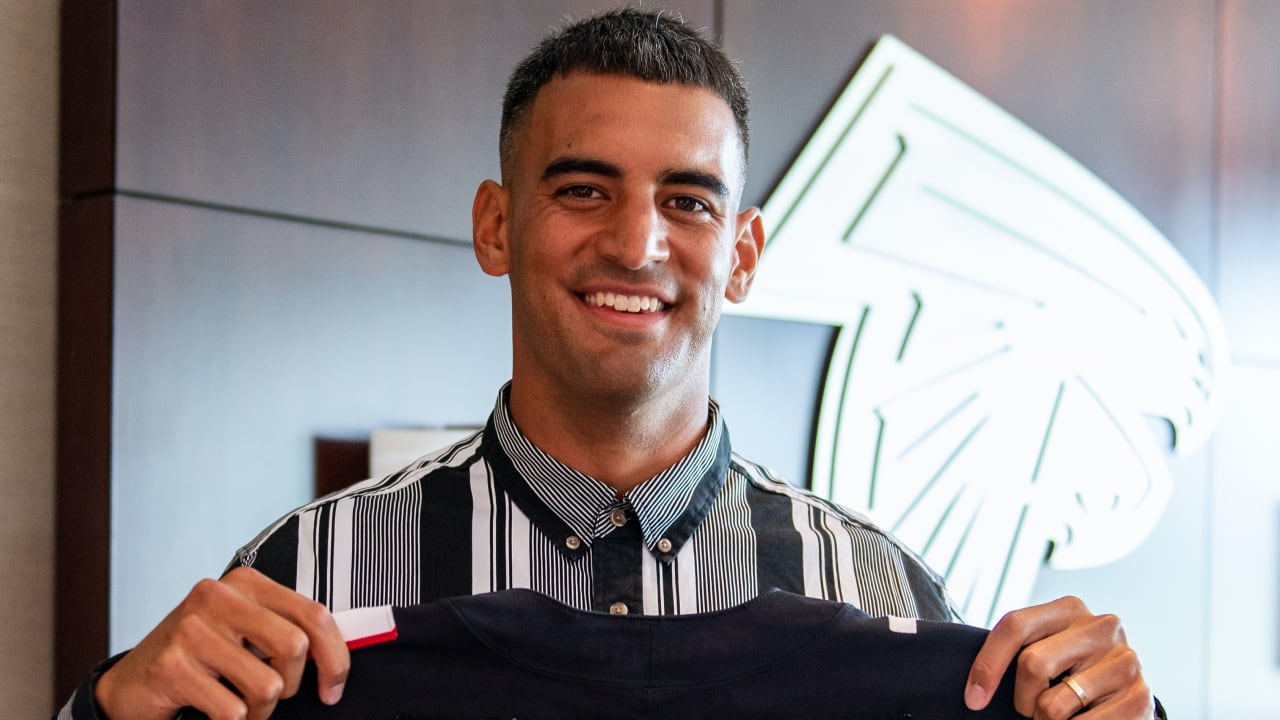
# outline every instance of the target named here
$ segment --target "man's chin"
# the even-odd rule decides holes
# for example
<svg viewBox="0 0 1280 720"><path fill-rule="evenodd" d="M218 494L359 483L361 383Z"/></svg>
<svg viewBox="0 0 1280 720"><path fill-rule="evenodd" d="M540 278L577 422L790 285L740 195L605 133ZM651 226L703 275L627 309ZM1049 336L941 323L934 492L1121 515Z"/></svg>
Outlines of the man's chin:
<svg viewBox="0 0 1280 720"><path fill-rule="evenodd" d="M650 360L638 363L634 356L628 358L615 358L613 362L594 363L589 366L579 366L565 376L571 391L578 396L594 398L624 405L642 402L660 397L674 389L687 378L687 373L678 373L673 363Z"/></svg>

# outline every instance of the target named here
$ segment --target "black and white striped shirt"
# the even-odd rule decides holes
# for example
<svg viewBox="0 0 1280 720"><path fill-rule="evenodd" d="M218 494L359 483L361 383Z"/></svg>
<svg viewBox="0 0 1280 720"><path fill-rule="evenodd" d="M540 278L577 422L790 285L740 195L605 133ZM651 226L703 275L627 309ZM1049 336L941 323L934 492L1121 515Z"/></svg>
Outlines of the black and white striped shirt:
<svg viewBox="0 0 1280 720"><path fill-rule="evenodd" d="M717 611L745 602L772 588L852 604L871 614L946 620L954 618L940 579L894 539L863 518L794 487L733 452L715 401L709 401L708 431L702 441L675 465L620 497L605 483L577 472L546 455L521 434L508 414L505 387L484 429L389 476L363 482L304 506L279 520L238 552L234 563L252 567L337 611L376 605L411 605L443 598L519 588L533 589L576 608L605 612L659 615Z"/></svg>

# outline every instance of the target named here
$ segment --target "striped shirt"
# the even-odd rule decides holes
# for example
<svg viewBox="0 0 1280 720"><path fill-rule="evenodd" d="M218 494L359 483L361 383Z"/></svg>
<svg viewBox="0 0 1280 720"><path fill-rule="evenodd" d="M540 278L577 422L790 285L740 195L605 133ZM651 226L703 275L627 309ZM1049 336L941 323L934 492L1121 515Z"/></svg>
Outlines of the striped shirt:
<svg viewBox="0 0 1280 720"><path fill-rule="evenodd" d="M773 588L817 598L848 602L870 614L948 620L954 617L940 579L906 548L862 517L794 487L732 451L716 402L709 401L708 431L696 447L670 468L619 497L609 485L555 461L521 434L508 413L505 387L483 431L429 455L386 477L368 480L313 502L280 519L237 553L233 564L252 567L336 611L379 605L409 605L444 598L519 588L536 590L572 607L603 612L660 615L711 612L737 606Z"/></svg>

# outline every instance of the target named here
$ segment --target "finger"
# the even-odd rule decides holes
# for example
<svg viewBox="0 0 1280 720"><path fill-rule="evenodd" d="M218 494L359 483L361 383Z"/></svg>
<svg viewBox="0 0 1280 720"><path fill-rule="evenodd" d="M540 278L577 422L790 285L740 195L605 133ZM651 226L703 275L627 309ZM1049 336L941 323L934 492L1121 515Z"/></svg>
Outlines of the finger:
<svg viewBox="0 0 1280 720"><path fill-rule="evenodd" d="M250 662L258 666L257 671L275 675L270 669L255 661L237 643L233 643L198 616L185 616L178 622L174 635L176 642L161 653L153 667L153 673L159 687L164 691L173 694L167 704L176 707L190 706L200 710L212 719L246 717L250 709L236 690L219 680L229 674L245 685L244 671L238 669L242 663Z"/></svg>
<svg viewBox="0 0 1280 720"><path fill-rule="evenodd" d="M1079 677L1082 671L1101 661L1113 651L1122 650L1132 653L1128 648L1121 623L1115 615L1077 617L1072 624L1060 632L1026 646L1018 658L1014 693L1015 705L1024 715L1030 715L1048 688L1050 680L1071 672ZM1108 691L1124 679L1117 677L1104 688L1098 688L1090 695L1096 699L1104 689Z"/></svg>
<svg viewBox="0 0 1280 720"><path fill-rule="evenodd" d="M305 631L309 639L310 654L315 663L317 672L317 683L321 700L330 706L341 699L350 668L350 657L349 650L333 617L324 606L308 601L308 603L291 609L288 617Z"/></svg>
<svg viewBox="0 0 1280 720"><path fill-rule="evenodd" d="M182 707L190 707L200 711L211 720L220 720L224 718L249 718L249 710L244 701L227 686L206 675L189 683L187 687L192 697ZM166 717L174 717L170 712Z"/></svg>
<svg viewBox="0 0 1280 720"><path fill-rule="evenodd" d="M231 647L229 642L228 647L217 656L210 656L210 663L216 663L216 672L241 698L246 709L245 717L251 720L269 717L280 699L284 696L286 680L277 666L266 663L255 654L250 652L241 644L237 647Z"/></svg>
<svg viewBox="0 0 1280 720"><path fill-rule="evenodd" d="M1098 662L1071 674L1042 693L1037 700L1033 717L1042 720L1054 720L1075 716L1093 719L1110 718L1152 717L1154 706L1150 691L1141 674L1141 666L1133 650L1125 646L1115 648ZM1150 704L1150 712L1143 713ZM1084 697L1077 693L1077 687Z"/></svg>
<svg viewBox="0 0 1280 720"><path fill-rule="evenodd" d="M1100 699L1094 692L1093 678L1084 672L1074 675L1068 675L1041 694L1037 700L1033 718L1044 720L1067 718L1088 711L1091 705Z"/></svg>
<svg viewBox="0 0 1280 720"><path fill-rule="evenodd" d="M211 718L240 718L245 716L245 703L230 688L219 682L221 672L214 668L226 664L230 653L244 651L230 644L225 637L208 627L203 618L196 616L167 618L158 630L164 645L159 648L150 636L101 677L94 689L95 700L107 716L162 720L170 719L181 707L196 707Z"/></svg>
<svg viewBox="0 0 1280 720"><path fill-rule="evenodd" d="M1024 647L1066 629L1073 619L1088 612L1081 601L1075 598L1064 598L1048 603L1011 612L1005 615L989 633L971 668L965 692L965 703L972 711L985 708L1001 679L1013 660ZM1040 686L1026 696L1027 705L1015 705L1021 713L1029 717L1035 696L1046 687L1049 676L1040 678Z"/></svg>
<svg viewBox="0 0 1280 720"><path fill-rule="evenodd" d="M201 656L215 673L225 678L245 700L250 718L266 717L279 698L296 695L306 663L309 639L305 631L279 612L278 608L310 601L250 569L231 572L220 581L200 581L184 603L190 611L183 618L206 621L228 648L215 657L203 644L188 644L194 654Z"/></svg>
<svg viewBox="0 0 1280 720"><path fill-rule="evenodd" d="M282 697L292 697L297 691L308 653L316 663L318 688L321 700L327 704L336 703L341 697L350 666L349 651L331 614L324 606L255 572L238 573L234 571L223 579L248 593L277 619L292 630L272 629L262 635L248 628L245 638L266 654L285 680ZM279 628L275 622L263 620L264 624L257 629Z"/></svg>
<svg viewBox="0 0 1280 720"><path fill-rule="evenodd" d="M229 649L214 658L204 644L188 644L194 654L202 656L213 670L225 677L244 695L254 716L257 707L264 702L273 705L278 698L295 694L305 666L308 639L304 631L260 601L260 596L272 594L263 582L275 585L257 572L240 574L234 581L201 581L189 596L192 611L183 620L199 620L214 631ZM277 681L260 674L264 669Z"/></svg>
<svg viewBox="0 0 1280 720"><path fill-rule="evenodd" d="M972 710L980 710L986 707L1005 672L1024 645L1044 637L1050 631L1045 629L1045 625L1058 626L1053 621L1055 617L1047 612L1043 605L1007 613L990 631L972 664L966 686L965 697L966 706Z"/></svg>
<svg viewBox="0 0 1280 720"><path fill-rule="evenodd" d="M307 659L310 642L306 632L291 621L270 610L255 606L247 609L241 625L235 627L236 639L242 646L241 659L246 663L262 668L270 668L280 677L281 683L276 695L283 698L292 697L298 690Z"/></svg>

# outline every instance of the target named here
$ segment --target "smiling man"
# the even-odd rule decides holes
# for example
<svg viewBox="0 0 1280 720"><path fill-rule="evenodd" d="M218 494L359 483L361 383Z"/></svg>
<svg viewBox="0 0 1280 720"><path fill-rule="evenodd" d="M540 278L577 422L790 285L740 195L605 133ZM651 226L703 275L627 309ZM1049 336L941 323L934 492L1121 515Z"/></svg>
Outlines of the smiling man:
<svg viewBox="0 0 1280 720"><path fill-rule="evenodd" d="M204 580L137 648L101 666L64 708L65 717L166 718L191 705L216 718L267 718L279 700L296 694L307 658L315 660L319 698L339 702L351 663L330 612L384 604L406 605L517 588L533 589L579 610L656 615L702 613L740 606L773 589L856 605L869 614L954 620L941 581L908 550L860 517L802 492L737 454L709 389L711 341L724 302L746 298L764 243L759 211L740 207L748 150L747 94L733 65L720 50L670 15L625 9L568 26L538 45L512 76L504 102L501 140L502 182L484 181L473 204L474 250L483 272L510 278L514 371L483 431L385 478L372 479L286 515L238 553L234 567L219 580ZM1035 718L1150 718L1155 705L1117 619L1093 615L1077 600L1065 599L1008 615L989 636L955 702L982 708L1018 651L1015 706Z"/></svg>
<svg viewBox="0 0 1280 720"><path fill-rule="evenodd" d="M660 84L629 77L577 72L550 80L509 132L512 144L503 167L504 185L486 181L478 191L473 214L476 255L483 270L494 275L510 275L514 358L509 408L516 424L535 445L558 460L625 493L686 455L706 433L711 341L723 299L744 299L764 241L757 210L737 211L744 180L744 150L731 109L713 90L674 83Z"/></svg>

